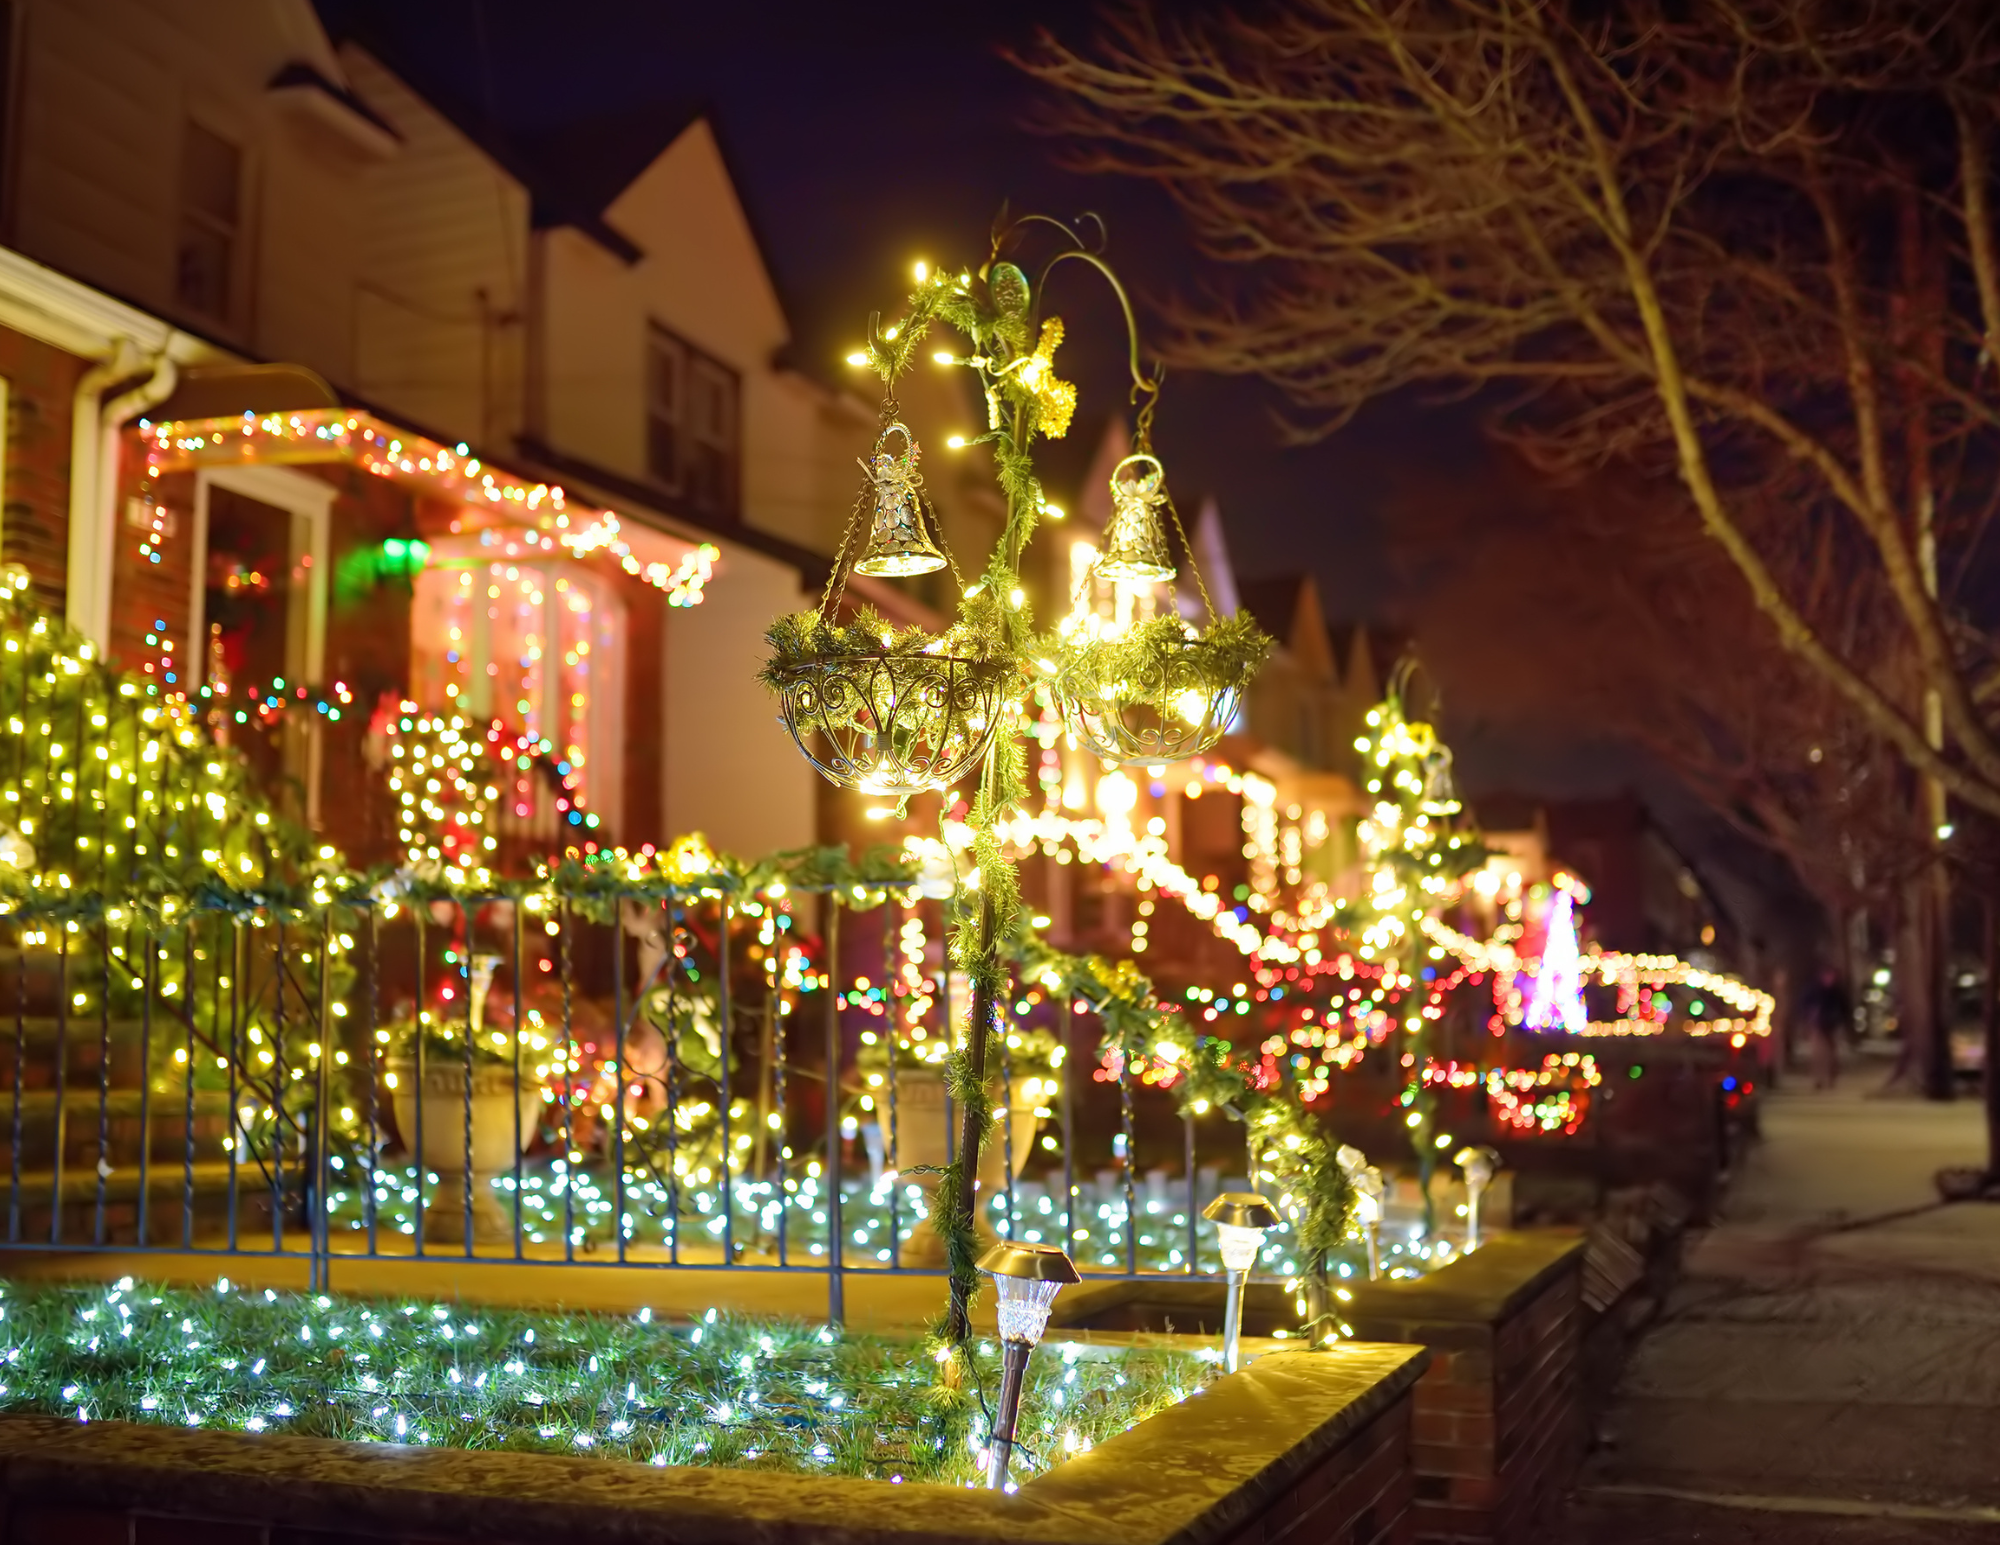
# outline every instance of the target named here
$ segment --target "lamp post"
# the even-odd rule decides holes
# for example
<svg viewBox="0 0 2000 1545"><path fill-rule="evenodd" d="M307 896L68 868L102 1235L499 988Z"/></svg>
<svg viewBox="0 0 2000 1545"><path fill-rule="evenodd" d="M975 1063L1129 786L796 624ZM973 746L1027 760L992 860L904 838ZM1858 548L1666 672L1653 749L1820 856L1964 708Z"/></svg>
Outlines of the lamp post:
<svg viewBox="0 0 2000 1545"><path fill-rule="evenodd" d="M1499 1156L1491 1148L1467 1147L1455 1155L1455 1161L1461 1168L1467 1188L1467 1227L1465 1248L1469 1251L1477 1249L1480 1243L1480 1208L1482 1194L1496 1174Z"/></svg>
<svg viewBox="0 0 2000 1545"><path fill-rule="evenodd" d="M1248 1275L1258 1259L1265 1233L1280 1222L1277 1212L1263 1196L1249 1192L1225 1192L1205 1207L1203 1216L1216 1224L1221 1258L1228 1277L1223 1338L1226 1372L1236 1372L1240 1365L1240 1339L1243 1295Z"/></svg>
<svg viewBox="0 0 2000 1545"><path fill-rule="evenodd" d="M1062 1286L1079 1282L1079 1274L1067 1254L1058 1246L1003 1242L990 1249L978 1260L976 1269L992 1277L997 1295L997 1315L1003 1350L1003 1374L991 1437L988 1476L988 1489L1003 1490L1015 1437L1025 1373L1031 1354L1043 1335L1054 1299Z"/></svg>
<svg viewBox="0 0 2000 1545"><path fill-rule="evenodd" d="M1038 528L1062 514L1047 502L1031 461L1034 440L1065 435L1076 409L1077 387L1056 376L1053 356L1064 335L1063 320L1042 310L1051 274L1083 265L1109 281L1126 323L1135 444L1111 480L1119 542L1103 556L1118 572L1171 586L1173 531L1198 592L1202 585L1150 437L1161 372L1143 369L1137 326L1127 294L1102 254L1102 222L1074 225L1030 215L998 228L987 260L976 269L918 266L905 313L891 324L872 317L867 343L848 360L879 375L885 392L875 443L818 607L775 620L760 680L779 697L785 724L808 761L836 785L894 799L963 786L970 795L971 877L954 889L955 946L969 975L971 1010L962 1043L949 1051L949 1075L961 1087L984 1088L1010 975L1002 946L1026 919L1003 822L1029 797L1018 742L1029 681L1052 693L1077 740L1106 761L1156 763L1198 754L1218 742L1271 643L1247 616L1205 604L1202 628L1186 620L1171 588L1148 617L1101 628L1088 613L1067 619L1052 647L1035 628L1021 574L1022 553ZM845 604L848 575L904 576L955 565L921 476L921 454L892 393L921 350L940 364L973 372L988 410L985 435L1007 513L993 550L942 629L890 625L867 608ZM947 1339L965 1341L976 1276L961 1264L971 1256L979 1156L990 1115L986 1100L960 1100L958 1142L931 1216L956 1267L949 1280ZM963 354L923 347L934 324L955 328L972 347Z"/></svg>

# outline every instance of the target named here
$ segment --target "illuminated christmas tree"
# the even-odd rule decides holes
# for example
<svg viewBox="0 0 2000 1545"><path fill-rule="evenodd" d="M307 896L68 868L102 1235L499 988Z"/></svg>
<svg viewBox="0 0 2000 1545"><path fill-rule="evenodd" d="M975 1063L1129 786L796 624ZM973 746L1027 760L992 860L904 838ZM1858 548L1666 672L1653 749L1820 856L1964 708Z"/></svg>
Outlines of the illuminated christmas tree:
<svg viewBox="0 0 2000 1545"><path fill-rule="evenodd" d="M1534 988L1524 1021L1527 1028L1582 1033L1587 1027L1587 1014L1582 997L1579 958L1573 920L1573 897L1567 889L1558 890L1549 915L1543 952L1536 974Z"/></svg>
<svg viewBox="0 0 2000 1545"><path fill-rule="evenodd" d="M1462 808L1451 783L1451 754L1428 722L1408 718L1403 704L1407 667L1398 671L1385 700L1367 714L1367 731L1355 741L1371 806L1357 830L1368 887L1353 915L1361 959L1381 964L1384 996L1396 993L1402 1021L1390 1044L1399 1052L1408 1077L1400 1096L1425 1196L1441 1139L1436 1132L1435 1096L1424 1081L1433 1025L1443 1009L1439 993L1430 985L1446 952L1426 936L1425 919L1447 901L1461 877L1484 861L1484 850L1477 840L1453 829Z"/></svg>

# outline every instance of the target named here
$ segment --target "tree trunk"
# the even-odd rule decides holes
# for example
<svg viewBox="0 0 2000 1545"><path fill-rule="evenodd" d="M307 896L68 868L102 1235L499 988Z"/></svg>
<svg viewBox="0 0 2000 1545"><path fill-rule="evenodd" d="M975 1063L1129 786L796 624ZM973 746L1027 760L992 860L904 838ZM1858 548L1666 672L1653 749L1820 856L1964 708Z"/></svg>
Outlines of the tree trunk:
<svg viewBox="0 0 2000 1545"><path fill-rule="evenodd" d="M1982 989L1983 1055L1982 1078L1988 1149L1986 1172L1989 1186L2000 1181L2000 981L1996 981L1996 974L2000 974L2000 909L1989 892L1982 902L1984 977Z"/></svg>
<svg viewBox="0 0 2000 1545"><path fill-rule="evenodd" d="M1899 927L1896 972L1903 1043L1898 1060L1898 1073L1914 1091L1930 1099L1950 1099L1949 1037L1942 1012L1940 985L1943 977L1932 875L1924 871L1904 884L1902 916Z"/></svg>
<svg viewBox="0 0 2000 1545"><path fill-rule="evenodd" d="M1929 949L1927 984L1931 1003L1931 1036L1923 1069L1923 1093L1928 1100L1949 1101L1955 1096L1951 1039L1953 995L1952 991L1949 880L1942 858L1934 859L1922 881L1925 900L1925 920Z"/></svg>

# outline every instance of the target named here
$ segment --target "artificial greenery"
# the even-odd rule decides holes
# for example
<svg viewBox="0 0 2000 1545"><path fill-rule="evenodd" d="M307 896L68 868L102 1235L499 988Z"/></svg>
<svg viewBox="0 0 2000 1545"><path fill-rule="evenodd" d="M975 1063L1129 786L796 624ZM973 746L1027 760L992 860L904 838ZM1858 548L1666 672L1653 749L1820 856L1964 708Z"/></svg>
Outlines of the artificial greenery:
<svg viewBox="0 0 2000 1545"><path fill-rule="evenodd" d="M793 670L805 665L855 658L903 658L938 656L983 660L997 657L996 637L990 623L993 608L968 607L953 626L941 634L893 624L869 607L857 605L849 622L828 619L816 608L780 616L765 632L770 651L757 679L770 691L780 691Z"/></svg>
<svg viewBox="0 0 2000 1545"><path fill-rule="evenodd" d="M0 1410L375 1442L584 1455L660 1465L716 1465L961 1485L976 1480L999 1358L991 1342L969 1345L964 1363L940 1364L927 1346L775 1320L709 1314L673 1328L640 1317L564 1314L406 1301L376 1302L245 1290L222 1281L211 1290L139 1285L127 1277L113 1287L12 1283L0 1290ZM1013 1474L1023 1480L1197 1392L1217 1371L1212 1357L1150 1349L1111 1351L1049 1342L1031 1363Z"/></svg>
<svg viewBox="0 0 2000 1545"><path fill-rule="evenodd" d="M1066 694L1100 695L1115 688L1120 699L1168 712L1177 709L1179 696L1197 679L1216 691L1241 690L1269 656L1274 643L1247 614L1239 613L1220 619L1204 631L1197 631L1176 615L1149 617L1120 633L1102 635L1084 643L1050 644L1051 650L1067 649L1059 683Z"/></svg>
<svg viewBox="0 0 2000 1545"><path fill-rule="evenodd" d="M1150 981L1133 962L1069 955L1031 937L1022 950L1026 971L1053 991L1089 1003L1103 1027L1103 1047L1123 1073L1150 1071L1175 1090L1182 1110L1196 1115L1215 1109L1244 1125L1251 1180L1274 1188L1274 1198L1290 1220L1310 1279L1324 1287L1325 1253L1351 1234L1355 1201L1351 1180L1337 1160L1337 1146L1284 1084L1266 1088L1256 1057L1238 1057L1229 1040L1197 1033L1189 1021L1155 994ZM1315 1295L1314 1317L1328 1316L1329 1325L1312 1324L1315 1339L1333 1324L1321 1293Z"/></svg>
<svg viewBox="0 0 2000 1545"><path fill-rule="evenodd" d="M1370 809L1357 828L1369 885L1359 900L1337 909L1332 921L1356 939L1359 956L1382 965L1385 986L1392 986L1399 975L1412 990L1446 953L1428 938L1424 925L1459 880L1485 863L1488 852L1468 824L1451 781L1451 753L1430 723L1410 716L1405 702L1415 661L1405 659L1393 673L1386 698L1366 715L1366 731L1356 743ZM1401 1097L1426 1209L1426 1233L1434 1226L1429 1181L1438 1156L1435 1094L1421 1076L1429 1060L1433 1020L1427 1012L1407 1013L1389 1048L1407 1071Z"/></svg>

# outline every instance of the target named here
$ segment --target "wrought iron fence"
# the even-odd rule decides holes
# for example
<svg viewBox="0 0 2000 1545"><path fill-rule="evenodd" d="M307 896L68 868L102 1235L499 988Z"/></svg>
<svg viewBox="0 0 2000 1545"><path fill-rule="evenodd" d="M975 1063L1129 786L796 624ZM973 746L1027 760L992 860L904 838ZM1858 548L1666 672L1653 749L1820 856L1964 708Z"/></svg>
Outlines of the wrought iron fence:
<svg viewBox="0 0 2000 1545"><path fill-rule="evenodd" d="M928 1217L934 1168L951 1161L955 1122L939 1059L966 996L943 965L937 903L774 886L759 892L645 890L329 904L298 910L196 904L5 920L0 989L14 1004L5 1101L10 1128L6 1248L307 1257L316 1288L342 1257L478 1259L581 1268L605 1265L826 1273L836 1321L849 1273L942 1271ZM1200 1208L1247 1174L1243 1133L1101 1063L1089 1004L1022 983L998 1038L994 1133L981 1171L980 1218L994 1234L1064 1242L1085 1271L1116 1276L1217 1269L1216 1244ZM1266 1257L1272 1270L1294 1271L1282 1232Z"/></svg>

